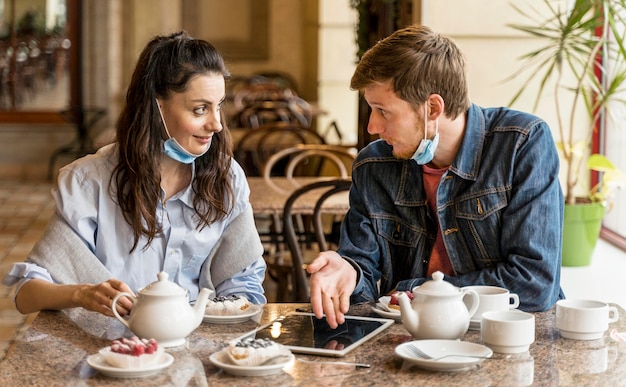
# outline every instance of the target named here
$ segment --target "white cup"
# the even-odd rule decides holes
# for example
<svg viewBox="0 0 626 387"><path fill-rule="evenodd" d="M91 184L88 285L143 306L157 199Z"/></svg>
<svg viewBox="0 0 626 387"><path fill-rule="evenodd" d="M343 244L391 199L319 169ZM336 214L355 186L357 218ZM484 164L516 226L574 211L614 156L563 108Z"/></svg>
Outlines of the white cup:
<svg viewBox="0 0 626 387"><path fill-rule="evenodd" d="M479 305L476 311L470 318L471 321L479 322L484 312L491 311L504 311L517 308L519 305L519 298L517 294L511 293L505 288L495 286L479 285L474 286L467 286L462 289L473 289L479 296Z"/></svg>
<svg viewBox="0 0 626 387"><path fill-rule="evenodd" d="M561 336L565 338L579 340L594 340L602 338L604 334L608 329L609 323L615 322L619 319L619 314L617 308L600 301L579 299L566 299L557 301L556 306L556 326L559 331Z"/></svg>
<svg viewBox="0 0 626 387"><path fill-rule="evenodd" d="M529 350L529 346L535 341L535 318L532 314L516 310L508 310L506 311L491 311L483 313L480 331L483 343L497 353L521 353Z"/></svg>

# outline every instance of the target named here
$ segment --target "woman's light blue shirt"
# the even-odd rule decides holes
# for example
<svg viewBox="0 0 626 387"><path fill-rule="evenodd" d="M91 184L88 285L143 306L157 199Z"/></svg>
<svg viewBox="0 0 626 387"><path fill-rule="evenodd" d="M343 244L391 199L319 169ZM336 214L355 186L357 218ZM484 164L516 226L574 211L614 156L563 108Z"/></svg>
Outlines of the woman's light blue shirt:
<svg viewBox="0 0 626 387"><path fill-rule="evenodd" d="M243 171L234 160L231 164L232 183L235 196L235 207L225 218L201 229L197 228L197 218L193 205L194 194L191 185L174 195L164 203L157 204L157 220L163 231L148 246L146 236L141 236L136 249L130 253L134 240L132 230L116 202L115 187L108 185L117 161L115 144L100 149L97 153L78 160L60 170L57 187L52 191L57 207L57 211L82 239L113 276L129 285L134 292L157 280L157 274L161 271L168 272L170 280L189 290L189 299L194 302L199 292L199 278L201 266L220 238L223 232L231 222L249 206L249 187ZM262 284L266 267L264 257L260 256L255 262L231 278L216 285L216 295L223 296L237 294L245 296L253 303L266 303ZM11 274L25 281L31 278L40 278L53 282L46 269L31 263L19 263L11 270Z"/></svg>

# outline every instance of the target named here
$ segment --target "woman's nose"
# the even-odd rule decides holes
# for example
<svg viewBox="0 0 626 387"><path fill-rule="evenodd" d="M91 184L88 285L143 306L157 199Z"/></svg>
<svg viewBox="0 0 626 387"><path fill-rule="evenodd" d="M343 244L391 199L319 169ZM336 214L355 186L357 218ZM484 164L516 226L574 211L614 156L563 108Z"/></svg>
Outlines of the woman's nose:
<svg viewBox="0 0 626 387"><path fill-rule="evenodd" d="M208 130L220 132L223 128L222 121L222 117L220 113L218 112L214 114L207 120L205 126Z"/></svg>

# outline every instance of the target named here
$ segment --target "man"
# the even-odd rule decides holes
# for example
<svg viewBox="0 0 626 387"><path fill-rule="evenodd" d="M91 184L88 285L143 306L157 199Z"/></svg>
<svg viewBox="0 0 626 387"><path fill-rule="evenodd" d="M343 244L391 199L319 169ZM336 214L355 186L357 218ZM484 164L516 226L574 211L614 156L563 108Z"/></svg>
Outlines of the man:
<svg viewBox="0 0 626 387"><path fill-rule="evenodd" d="M453 41L424 26L415 25L398 31L378 43L363 56L351 80L351 88L362 92L371 109L368 132L381 138L361 150L354 164L350 197L351 207L343 223L338 251L322 252L306 269L311 275L311 300L314 312L319 319L324 313L332 328L343 322L350 303L375 301L380 295L409 290L427 281L434 271L444 272L446 280L457 286L485 284L504 287L520 296L520 310L533 311L547 310L563 295L560 285L560 262L564 197L558 180L559 160L549 126L542 120L529 114L502 108L482 108L470 102L466 82L464 57Z"/></svg>

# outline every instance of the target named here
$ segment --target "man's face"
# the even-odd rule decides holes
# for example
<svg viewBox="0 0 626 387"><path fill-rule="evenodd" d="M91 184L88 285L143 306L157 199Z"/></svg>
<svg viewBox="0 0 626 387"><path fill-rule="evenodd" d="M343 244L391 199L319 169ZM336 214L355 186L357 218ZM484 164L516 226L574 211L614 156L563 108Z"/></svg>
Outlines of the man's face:
<svg viewBox="0 0 626 387"><path fill-rule="evenodd" d="M394 156L400 159L410 159L415 152L420 142L424 137L424 125L423 116L418 114L415 108L409 103L401 99L396 95L390 82L383 83L374 83L364 89L364 97L372 110L367 130L372 135L378 134L380 138L393 147L393 152Z"/></svg>

